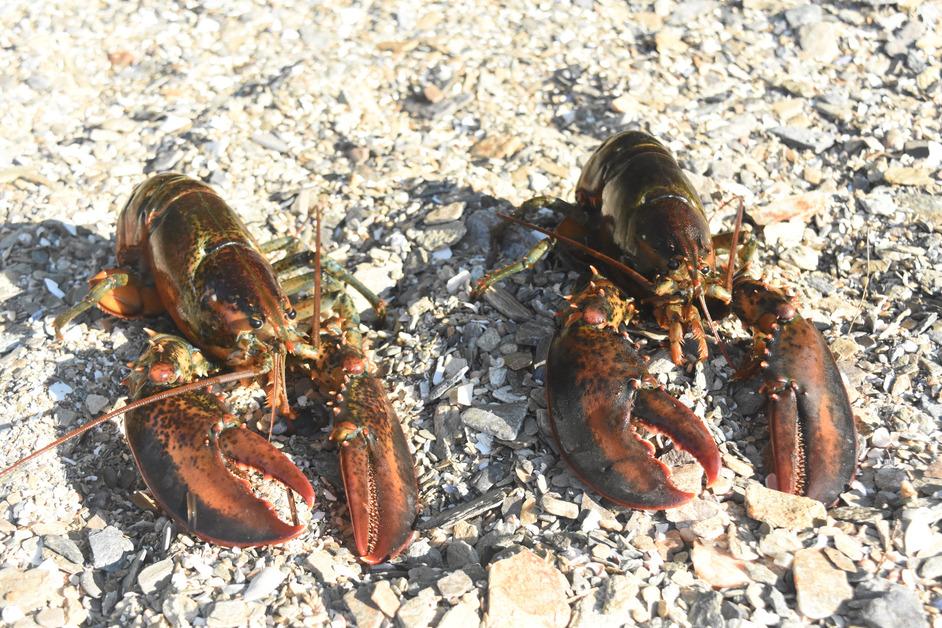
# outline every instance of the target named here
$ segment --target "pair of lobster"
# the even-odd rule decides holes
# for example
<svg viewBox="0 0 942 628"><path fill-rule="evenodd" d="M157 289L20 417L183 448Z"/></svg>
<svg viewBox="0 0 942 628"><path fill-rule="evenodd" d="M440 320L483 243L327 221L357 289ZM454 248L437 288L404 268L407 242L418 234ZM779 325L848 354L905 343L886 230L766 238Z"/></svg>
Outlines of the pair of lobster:
<svg viewBox="0 0 942 628"><path fill-rule="evenodd" d="M76 316L94 306L121 318L149 317L167 312L185 337L154 333L127 379L131 402L60 439L2 472L6 473L28 459L117 414L126 413L125 429L129 445L146 485L158 503L179 525L206 541L228 546L255 546L282 543L303 533L303 526L282 521L268 502L255 496L248 482L229 471L241 467L253 468L282 483L310 506L315 492L302 472L265 438L243 426L207 388L214 384L265 377L273 423L277 412L293 418L286 391L286 371L290 365L307 372L335 416L331 438L339 444L341 474L347 495L357 553L367 563L378 563L399 553L410 542L417 505L417 484L411 452L375 367L367 355L356 308L343 289L344 282L362 292L382 319L385 304L333 261L315 252L301 251L290 238L259 246L232 209L211 188L179 174L155 175L137 187L117 219L117 267L93 276L88 296L55 320L56 334ZM285 249L287 255L273 265L265 254ZM238 370L220 376L212 360Z"/></svg>
<svg viewBox="0 0 942 628"><path fill-rule="evenodd" d="M640 306L651 309L656 322L667 331L672 361L682 365L684 332L689 330L697 344L697 361L708 356L704 317L716 333L714 320L733 312L754 336L754 352L736 375L739 379L758 372L766 398L774 476L769 483L782 491L810 496L830 506L855 474L856 442L854 419L841 375L822 335L782 291L749 277L746 272L755 242L749 241L737 251L741 231L742 205L733 232L712 237L701 201L669 151L653 137L641 132L624 132L607 139L587 161L577 185L575 205L556 198L537 197L522 205L519 214L545 206L565 213L565 219L553 230L542 229L512 216L505 217L547 234L523 259L482 278L473 291L477 296L508 275L531 267L558 242L568 245L580 260L599 267L586 288L572 297L547 354L545 383L550 424L563 458L586 484L614 502L628 507L656 509L676 507L695 496L674 486L666 466L654 457L654 447L636 432L640 426L669 437L676 446L692 454L703 467L708 485L717 480L721 463L718 448L702 421L665 391L648 372L643 358L624 330ZM730 250L725 268L719 263L717 249Z"/></svg>
<svg viewBox="0 0 942 628"><path fill-rule="evenodd" d="M94 276L89 296L56 320L56 330L93 305L121 318L169 314L186 338L155 334L127 380L133 402L92 424L126 411L126 433L141 475L159 503L179 524L205 540L225 545L252 546L283 542L303 532L301 526L285 523L229 469L236 464L264 471L312 504L314 491L299 469L264 438L238 424L206 387L230 381L266 377L271 411L292 416L284 386L289 358L309 372L336 412L331 438L340 443L341 468L359 556L371 564L396 556L410 541L417 504L416 478L408 445L374 366L366 355L357 314L343 288L345 282L365 295L381 315L383 303L337 265L319 256L284 240L259 247L234 213L210 188L179 175L162 173L138 186L118 219L117 268ZM683 333L688 329L697 341L699 361L708 357L703 323L733 312L753 331L756 349L740 375L759 370L766 395L777 488L832 503L854 474L856 444L853 417L840 374L821 335L783 293L734 269L740 256L746 263L751 244L737 257L740 219L731 237L712 238L700 199L669 152L650 135L629 131L610 138L590 158L577 185L576 204L540 197L523 204L521 212L547 205L568 215L525 259L483 278L474 291L477 295L509 274L531 267L557 242L567 243L582 260L604 270L573 298L547 355L546 389L552 428L564 458L590 487L622 506L656 509L675 507L694 496L677 488L636 428L641 425L667 436L702 463L708 484L718 479L719 450L702 421L659 386L623 329L634 317L637 302L652 309L656 323L667 329L673 362L683 363ZM272 266L264 255L285 248L289 255ZM208 357L239 370L219 376ZM726 267L719 266L716 251L721 245L730 250ZM314 276L286 276L312 265ZM294 303L290 299L312 289L314 295Z"/></svg>

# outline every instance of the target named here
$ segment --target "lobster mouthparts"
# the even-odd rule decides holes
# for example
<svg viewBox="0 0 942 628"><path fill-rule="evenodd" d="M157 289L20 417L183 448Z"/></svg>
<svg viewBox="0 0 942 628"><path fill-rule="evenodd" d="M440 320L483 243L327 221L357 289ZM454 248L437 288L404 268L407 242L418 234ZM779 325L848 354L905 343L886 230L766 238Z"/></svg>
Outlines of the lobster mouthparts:
<svg viewBox="0 0 942 628"><path fill-rule="evenodd" d="M293 490L310 506L314 500L313 488L303 474L290 460L263 437L242 427L220 427L227 414L215 395L199 390L158 401L127 414L126 427L128 441L143 479L159 504L177 523L203 540L226 546L248 547L281 543L300 535L305 527L283 523L269 503L255 496L246 481L233 475L227 467L226 459L260 470Z"/></svg>
<svg viewBox="0 0 942 628"><path fill-rule="evenodd" d="M592 300L587 300L585 292L574 299L582 315L572 315L553 339L547 359L546 387L551 425L563 457L583 481L610 500L626 507L649 509L664 509L680 506L695 495L678 489L671 480L667 467L653 456L654 447L636 433L634 426L638 424L669 437L675 445L693 455L705 470L708 486L717 480L720 467L719 451L704 423L685 406L669 395L646 370L643 359L625 336L617 331L619 320L603 322L600 313L610 312L611 303L620 301L615 287L605 282L605 289L598 288L597 278L589 289Z"/></svg>

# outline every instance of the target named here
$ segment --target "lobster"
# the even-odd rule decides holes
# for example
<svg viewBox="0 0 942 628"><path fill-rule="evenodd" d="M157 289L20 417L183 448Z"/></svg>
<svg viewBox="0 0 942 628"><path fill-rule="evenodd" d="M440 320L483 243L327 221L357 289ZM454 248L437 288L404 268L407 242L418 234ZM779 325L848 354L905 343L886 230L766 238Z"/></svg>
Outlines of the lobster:
<svg viewBox="0 0 942 628"><path fill-rule="evenodd" d="M410 542L417 501L417 488L411 453L374 365L367 359L355 308L343 289L345 283L362 292L382 317L384 303L335 263L316 252L298 251L296 242L285 238L259 246L233 210L210 188L180 174L162 173L136 187L118 219L116 245L119 268L106 269L91 279L88 296L55 319L56 334L80 313L95 306L120 318L150 317L167 311L187 340L163 336L154 338L127 380L135 402L68 434L37 454L118 413L128 411L128 442L145 482L159 504L183 527L204 540L222 545L251 546L283 543L303 531L280 520L269 506L254 496L246 482L226 471L227 461L257 468L297 492L310 507L314 491L298 469L265 439L235 424L222 405L201 388L217 383L266 376L272 425L278 412L293 419L285 388L286 360L291 357L316 380L332 382L324 394L337 410L332 438L340 443L342 476L347 490L356 547L362 559L373 564L400 552ZM309 266L314 259L313 296L294 304L289 298L312 288L310 276L285 277ZM238 371L202 379L212 370L208 358ZM286 257L272 265L264 254L286 249ZM331 313L323 326L321 284L325 284L324 312ZM310 321L310 342L301 326Z"/></svg>
<svg viewBox="0 0 942 628"><path fill-rule="evenodd" d="M746 241L738 251L743 213L741 204L733 232L712 236L701 200L669 151L655 138L643 132L627 131L608 138L589 158L576 185L575 203L545 196L527 200L508 220L547 234L520 260L481 277L471 293L476 297L507 276L532 267L559 242L568 246L579 261L597 265L610 283L651 309L656 323L667 331L672 362L683 364L684 333L689 330L697 345L697 362L709 357L703 318L717 334L714 319L734 312L755 338L752 356L736 377L761 372L774 461L770 485L832 504L852 478L856 467L856 435L852 411L839 371L821 333L798 313L797 307L782 291L746 276L755 241ZM665 404L653 410L639 392L628 394L629 389L646 390L646 376L622 335L565 323L553 339L547 362L547 397L553 428L565 458L588 484L616 503L632 507L667 508L682 504L663 467L650 463L650 453L623 434L633 413L643 423L672 437L677 445L692 452L705 468L710 482L712 458L702 444L694 417ZM580 435L595 442L597 460L590 465L575 463L565 434ZM543 207L562 212L566 217L552 230L523 221L519 216ZM605 320L596 295L590 319ZM729 249L725 267L718 262L717 250ZM648 494L624 499L642 486L647 486ZM590 364L605 355L611 363ZM608 287L606 300L617 299ZM618 394L600 392L606 385ZM572 301L582 303L590 296L584 295ZM624 379L621 384L610 382L612 377ZM620 418L599 422L601 416Z"/></svg>

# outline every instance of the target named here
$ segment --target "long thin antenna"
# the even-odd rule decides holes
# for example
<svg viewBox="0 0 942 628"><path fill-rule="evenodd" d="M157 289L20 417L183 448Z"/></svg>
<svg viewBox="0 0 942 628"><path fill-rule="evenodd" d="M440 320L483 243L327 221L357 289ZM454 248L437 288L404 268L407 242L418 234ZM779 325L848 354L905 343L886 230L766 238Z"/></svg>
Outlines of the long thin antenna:
<svg viewBox="0 0 942 628"><path fill-rule="evenodd" d="M726 288L731 295L733 287L733 278L735 262L735 256L742 224L744 211L744 200L741 195L729 200L739 199L739 207L737 211L737 216L733 231L732 240L730 246L726 280Z"/></svg>
<svg viewBox="0 0 942 628"><path fill-rule="evenodd" d="M528 228L532 229L580 250L597 259L631 276L633 280L642 285L646 289L652 292L654 291L654 286L652 282L636 271L624 264L588 246L566 236L558 234L552 230L544 228L511 215L503 214L497 214L501 218Z"/></svg>
<svg viewBox="0 0 942 628"><path fill-rule="evenodd" d="M173 389L160 392L142 399L136 400L91 421L75 429L0 471L0 477L4 476L27 462L73 438L117 416L157 401L214 385L226 383L258 375L258 370L243 370L224 374L182 385Z"/></svg>
<svg viewBox="0 0 942 628"><path fill-rule="evenodd" d="M314 258L315 262L314 277L314 293L313 297L314 309L314 314L311 327L312 341L315 351L319 353L320 349L320 334L321 280L321 207L318 203L315 209L315 247Z"/></svg>

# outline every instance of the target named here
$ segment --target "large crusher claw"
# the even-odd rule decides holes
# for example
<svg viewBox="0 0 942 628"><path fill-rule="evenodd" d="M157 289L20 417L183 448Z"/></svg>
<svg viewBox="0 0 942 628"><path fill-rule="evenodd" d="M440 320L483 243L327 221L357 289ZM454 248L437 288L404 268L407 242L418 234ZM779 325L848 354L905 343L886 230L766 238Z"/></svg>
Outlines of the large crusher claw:
<svg viewBox="0 0 942 628"><path fill-rule="evenodd" d="M610 500L626 507L660 509L677 507L695 496L675 486L665 465L654 457L654 447L637 433L636 428L640 426L669 437L677 447L692 454L704 469L708 485L716 481L720 467L719 451L704 423L685 406L669 395L647 371L642 357L618 327L631 318L633 310L613 284L596 275L587 289L571 299L572 311L554 338L547 357L546 390L551 425L563 457L583 481Z"/></svg>
<svg viewBox="0 0 942 628"><path fill-rule="evenodd" d="M181 526L201 539L221 545L248 547L281 543L300 535L304 527L283 522L268 502L254 495L248 482L232 473L230 467L241 466L253 468L283 484L299 495L309 507L314 501L313 489L304 475L287 457L264 438L235 423L216 396L204 390L196 390L157 400L144 407L127 412L126 434L137 465L147 486L160 506ZM190 381L203 366L203 358L196 349L176 336L160 335L151 339L151 345L138 361L128 381L132 397L139 398Z"/></svg>
<svg viewBox="0 0 942 628"><path fill-rule="evenodd" d="M751 367L760 371L767 400L767 410L776 488L786 492L805 495L829 505L833 504L853 477L856 467L856 434L853 414L841 376L824 338L811 322L801 317L786 295L760 281L740 278L734 286L733 309L742 321L753 330L756 341Z"/></svg>

